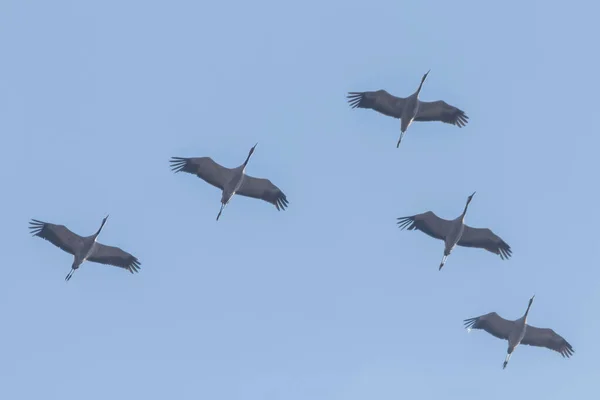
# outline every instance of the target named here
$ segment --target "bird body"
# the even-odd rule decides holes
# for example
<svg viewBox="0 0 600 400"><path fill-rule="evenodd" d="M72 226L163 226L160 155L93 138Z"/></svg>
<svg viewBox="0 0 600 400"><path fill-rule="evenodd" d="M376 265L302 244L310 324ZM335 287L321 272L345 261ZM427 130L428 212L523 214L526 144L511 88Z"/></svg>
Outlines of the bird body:
<svg viewBox="0 0 600 400"><path fill-rule="evenodd" d="M443 267L448 257L456 246L473 247L482 248L499 255L502 259L509 258L511 254L510 246L489 229L473 228L464 224L464 219L469 205L475 193L475 191L468 199L462 214L457 218L453 220L446 220L439 217L430 211L412 216L397 218L398 222L399 228L404 229L413 230L417 229L436 239L443 240L445 244L443 257L439 267L440 271Z"/></svg>
<svg viewBox="0 0 600 400"><path fill-rule="evenodd" d="M551 329L544 329L535 327L527 324L527 317L534 299L535 295L530 299L525 314L519 319L512 321L500 317L497 313L493 312L477 317L464 320L465 326L469 332L473 329L482 329L494 336L508 341L507 355L503 364L503 370L507 365L509 360L515 349L521 344L547 348L555 351L567 358L574 354L574 349L566 340Z"/></svg>
<svg viewBox="0 0 600 400"><path fill-rule="evenodd" d="M72 268L74 270L76 269L91 256L98 247L96 245L96 240L108 218L108 216L103 219L101 226L95 234L85 237L81 237L82 246L79 247L74 255L74 260Z"/></svg>
<svg viewBox="0 0 600 400"><path fill-rule="evenodd" d="M361 92L349 92L347 97L349 103L352 108L360 108L371 109L390 117L401 119L401 130L400 137L397 144L398 149L405 133L413 121L439 121L461 127L466 125L468 121L468 116L461 110L441 100L432 102L424 102L419 99L419 95L423 85L430 71L428 71L422 78L421 82L416 92L406 98L396 97L384 90Z"/></svg>
<svg viewBox="0 0 600 400"><path fill-rule="evenodd" d="M232 169L231 179L229 179L223 189L221 201L222 205L227 205L231 199L236 193L242 185L244 180L245 174L245 166L244 165Z"/></svg>
<svg viewBox="0 0 600 400"><path fill-rule="evenodd" d="M526 333L527 326L526 322L529 309L533 301L534 295L531 299L525 315L518 319L514 323L513 328L509 334L508 339L508 344L507 355L503 365L503 369L505 368L512 354L519 344L520 344Z"/></svg>
<svg viewBox="0 0 600 400"><path fill-rule="evenodd" d="M279 210L283 210L288 206L288 201L286 195L268 179L255 178L245 174L245 169L249 160L257 145L256 143L251 149L244 163L238 167L234 168L226 168L217 163L209 157L190 158L174 157L170 160L172 169L175 173L180 172L184 172L196 175L208 183L222 190L221 201L221 207L216 219L219 220L222 212L236 194L259 199L266 201L272 204Z"/></svg>
<svg viewBox="0 0 600 400"><path fill-rule="evenodd" d="M402 110L401 118L401 134L397 144L397 148L398 148L405 133L414 120L414 119L418 113L419 107L420 102L418 97L421 90L423 84L426 79L429 72L429 70L423 77L419 86L416 92L405 99L405 105Z"/></svg>
<svg viewBox="0 0 600 400"><path fill-rule="evenodd" d="M460 240L464 232L465 226L464 221L469 203L470 203L475 193L475 191L468 199L463 212L460 216L451 221L450 229L448 233L444 239L445 245L443 257L439 267L440 271L442 269L448 257L456 246Z"/></svg>
<svg viewBox="0 0 600 400"><path fill-rule="evenodd" d="M444 254L445 256L449 256L459 241L464 231L464 215L451 221L451 229L446 237L445 236L444 243L445 243Z"/></svg>
<svg viewBox="0 0 600 400"><path fill-rule="evenodd" d="M92 255L95 249L95 245L96 235L86 237L82 238L82 243L83 245L80 251L77 252L74 257L73 267L71 268L76 269Z"/></svg>
<svg viewBox="0 0 600 400"><path fill-rule="evenodd" d="M107 220L108 216L103 219L101 226L95 234L89 236L83 237L74 233L63 225L57 225L33 219L30 224L31 233L44 239L49 241L64 251L73 255L74 259L69 273L64 280L68 281L71 279L72 275L81 265L85 261L95 262L120 267L126 269L132 273L138 272L141 264L137 258L117 247L107 246L97 242L96 240Z"/></svg>
<svg viewBox="0 0 600 400"><path fill-rule="evenodd" d="M243 183L245 175L245 168L250 158L253 153L256 145L251 148L251 149L247 158L241 166L231 169L231 176L229 180L227 180L223 188L222 196L221 201L221 208L217 216L216 220L218 220L223 210L228 204L231 199L236 193L240 188Z"/></svg>

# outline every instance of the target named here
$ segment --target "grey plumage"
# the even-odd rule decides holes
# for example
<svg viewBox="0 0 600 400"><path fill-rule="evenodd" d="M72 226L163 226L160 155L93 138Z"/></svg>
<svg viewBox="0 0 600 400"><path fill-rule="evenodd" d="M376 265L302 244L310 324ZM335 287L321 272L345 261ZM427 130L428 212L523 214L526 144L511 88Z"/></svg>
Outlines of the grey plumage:
<svg viewBox="0 0 600 400"><path fill-rule="evenodd" d="M574 354L574 349L566 340L551 329L543 328L538 328L527 324L527 316L535 295L530 300L527 310L524 316L514 321L507 320L499 316L495 311L478 317L466 319L464 321L465 326L469 331L473 329L481 329L500 339L508 340L508 344L507 355L502 368L505 368L511 355L519 344L548 348L555 351L564 357L568 358Z"/></svg>
<svg viewBox="0 0 600 400"><path fill-rule="evenodd" d="M347 97L349 103L352 108L361 108L374 110L384 115L392 117L401 120L401 134L397 146L398 148L406 131L413 121L438 121L457 126L460 128L466 125L469 119L465 112L456 107L450 105L442 100L430 102L421 101L418 97L423 84L429 73L429 70L423 77L417 91L411 95L405 98L394 96L384 90L357 92L349 92Z"/></svg>
<svg viewBox="0 0 600 400"><path fill-rule="evenodd" d="M218 220L224 208L229 202L233 196L237 194L262 200L273 204L277 210L285 210L289 203L285 194L268 179L256 178L245 174L245 168L256 146L256 144L250 151L246 160L241 166L232 169L224 167L217 163L209 157L188 158L178 157L173 157L170 161L172 170L176 173L179 172L184 172L196 175L208 183L222 190L221 207L220 211L217 217Z"/></svg>
<svg viewBox="0 0 600 400"><path fill-rule="evenodd" d="M72 268L65 280L69 281L73 273L83 262L87 261L120 267L127 270L132 273L139 271L141 264L137 258L117 247L107 246L97 242L96 239L102 229L108 218L108 216L103 219L102 224L99 229L95 234L85 237L76 234L69 230L66 226L49 223L34 219L30 221L30 229L33 236L37 236L50 242L64 251L74 256Z"/></svg>
<svg viewBox="0 0 600 400"><path fill-rule="evenodd" d="M485 228L473 228L463 223L467 209L475 193L473 193L468 199L463 212L460 216L453 220L446 220L439 217L431 211L411 216L397 218L397 223L400 229L415 230L419 230L434 238L445 241L444 255L440 267L440 271L446 260L456 246L479 248L484 249L498 255L503 259L507 259L512 255L512 251L509 245L503 240L489 229Z"/></svg>

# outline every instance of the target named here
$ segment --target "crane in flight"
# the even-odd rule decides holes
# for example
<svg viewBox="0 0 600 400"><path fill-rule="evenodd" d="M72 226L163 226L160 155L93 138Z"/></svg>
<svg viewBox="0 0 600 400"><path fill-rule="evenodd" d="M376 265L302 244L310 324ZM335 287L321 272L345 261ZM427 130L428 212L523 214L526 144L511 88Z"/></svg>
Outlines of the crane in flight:
<svg viewBox="0 0 600 400"><path fill-rule="evenodd" d="M277 210L284 210L288 205L288 201L286 195L268 179L255 178L245 174L245 169L250 158L255 150L258 143L251 148L247 157L243 164L238 167L230 169L222 166L214 161L209 157L190 158L174 157L170 160L172 169L175 173L180 172L184 172L196 175L208 183L222 190L221 203L221 207L216 219L218 221L224 208L228 205L233 196L237 194L266 201L274 205Z"/></svg>
<svg viewBox="0 0 600 400"><path fill-rule="evenodd" d="M439 268L440 271L445 264L447 258L456 246L481 248L496 254L500 255L501 259L508 259L512 254L510 246L488 228L473 228L465 224L464 221L467 209L475 193L469 196L462 214L453 220L447 220L439 217L431 211L411 216L397 218L397 223L401 229L415 230L419 230L436 239L443 240L445 244L443 256Z"/></svg>
<svg viewBox="0 0 600 400"><path fill-rule="evenodd" d="M430 71L428 71L422 78L418 88L413 94L405 98L394 96L382 89L376 91L354 92L349 92L347 96L348 102L352 108L361 108L374 110L384 115L392 117L401 120L400 135L397 145L398 149L405 133L413 121L438 121L457 126L460 128L464 126L468 123L468 117L464 111L441 100L431 102L427 102L419 100L419 95L423 85Z"/></svg>
<svg viewBox="0 0 600 400"><path fill-rule="evenodd" d="M83 262L87 261L120 267L127 270L131 273L138 272L141 264L137 258L117 247L107 246L96 241L108 218L108 214L103 220L100 227L97 232L92 235L84 237L76 234L63 225L59 225L43 222L32 218L30 224L30 229L33 236L37 236L50 242L64 251L74 256L74 260L70 271L64 281L69 281L74 273L80 266Z"/></svg>
<svg viewBox="0 0 600 400"><path fill-rule="evenodd" d="M551 329L543 328L538 328L527 324L527 317L535 295L530 298L526 313L520 318L513 321L502 318L495 311L481 316L464 320L465 326L469 332L473 329L482 329L494 336L508 341L507 355L503 364L503 370L507 365L512 354L519 344L543 347L553 350L559 353L564 357L568 358L575 353L571 345L566 340Z"/></svg>

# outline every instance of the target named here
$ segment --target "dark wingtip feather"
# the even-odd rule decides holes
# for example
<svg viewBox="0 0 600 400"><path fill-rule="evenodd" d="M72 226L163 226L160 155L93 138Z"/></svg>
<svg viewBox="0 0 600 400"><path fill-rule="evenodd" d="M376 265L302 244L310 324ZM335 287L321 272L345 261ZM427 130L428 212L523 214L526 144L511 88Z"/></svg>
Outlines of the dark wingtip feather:
<svg viewBox="0 0 600 400"><path fill-rule="evenodd" d="M289 203L285 194L282 193L284 192L280 192L280 194L275 201L275 206L278 211L285 210Z"/></svg>
<svg viewBox="0 0 600 400"><path fill-rule="evenodd" d="M460 128L461 128L467 125L469 117L462 110L458 109L457 110L458 113L455 118L454 124Z"/></svg>
<svg viewBox="0 0 600 400"><path fill-rule="evenodd" d="M29 230L30 228L30 233L34 236L38 235L44 228L45 223L41 221L34 219L33 219L28 223L30 223Z"/></svg>
<svg viewBox="0 0 600 400"><path fill-rule="evenodd" d="M478 317L473 317L475 318L469 318L464 320L464 325L466 329L472 329L478 319Z"/></svg>
<svg viewBox="0 0 600 400"><path fill-rule="evenodd" d="M498 249L498 253L500 256L502 260L509 259L512 255L512 250L511 248L506 242L502 241Z"/></svg>
<svg viewBox="0 0 600 400"><path fill-rule="evenodd" d="M570 358L575 352L575 351L571 345L570 343L566 342L566 339L565 341L565 345L562 347L560 352L563 357Z"/></svg>
<svg viewBox="0 0 600 400"><path fill-rule="evenodd" d="M139 271L141 267L141 263L136 257L132 257L132 261L130 263L127 267L127 268L131 274L135 273L139 272Z"/></svg>
<svg viewBox="0 0 600 400"><path fill-rule="evenodd" d="M347 96L348 102L350 104L351 108L355 108L359 107L360 103L364 97L364 93L360 92L349 92Z"/></svg>
<svg viewBox="0 0 600 400"><path fill-rule="evenodd" d="M171 165L170 164L171 169L174 173L181 172L187 163L187 159L186 158L178 157L172 157L170 161Z"/></svg>
<svg viewBox="0 0 600 400"><path fill-rule="evenodd" d="M401 217L397 218L398 222L397 223L398 227L403 230L405 229L410 230L414 229L414 217Z"/></svg>

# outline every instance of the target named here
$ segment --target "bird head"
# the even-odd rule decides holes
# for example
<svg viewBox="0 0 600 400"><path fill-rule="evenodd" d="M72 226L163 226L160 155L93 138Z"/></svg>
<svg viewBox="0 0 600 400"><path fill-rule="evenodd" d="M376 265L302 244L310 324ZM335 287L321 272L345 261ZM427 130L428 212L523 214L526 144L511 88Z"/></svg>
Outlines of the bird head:
<svg viewBox="0 0 600 400"><path fill-rule="evenodd" d="M472 194L468 197L468 203L470 203L476 192L472 192L474 193Z"/></svg>
<svg viewBox="0 0 600 400"><path fill-rule="evenodd" d="M100 228L98 230L95 235L98 236L103 228L109 216L110 215L105 215L107 216L103 218Z"/></svg>
<svg viewBox="0 0 600 400"><path fill-rule="evenodd" d="M529 303L527 309L525 313L525 319L527 316L534 299L535 295L533 295L529 301Z"/></svg>
<svg viewBox="0 0 600 400"><path fill-rule="evenodd" d="M250 150L250 155L252 155L258 143L256 143Z"/></svg>
<svg viewBox="0 0 600 400"><path fill-rule="evenodd" d="M250 150L248 155L243 165L245 169L245 167L247 164L250 158L254 152L256 147L258 143L256 143Z"/></svg>
<svg viewBox="0 0 600 400"><path fill-rule="evenodd" d="M430 70L426 73L425 73L422 79L422 81L423 83L426 79L430 71Z"/></svg>

